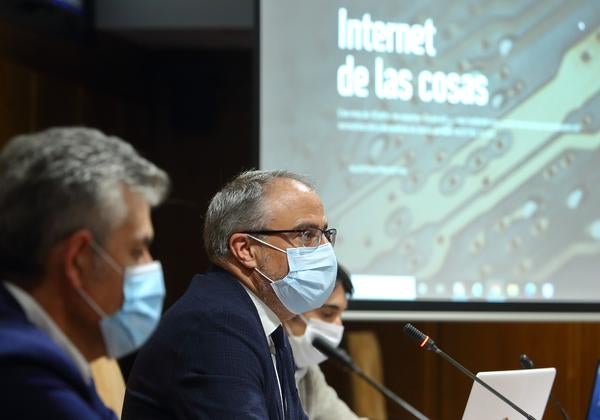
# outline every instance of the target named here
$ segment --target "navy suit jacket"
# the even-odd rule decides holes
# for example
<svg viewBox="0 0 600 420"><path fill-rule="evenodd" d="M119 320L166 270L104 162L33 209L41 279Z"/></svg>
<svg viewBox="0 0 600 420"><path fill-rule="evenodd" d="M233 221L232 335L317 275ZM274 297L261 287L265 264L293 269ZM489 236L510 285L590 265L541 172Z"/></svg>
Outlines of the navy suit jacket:
<svg viewBox="0 0 600 420"><path fill-rule="evenodd" d="M0 282L0 417L8 419L60 419L71 420L94 419L116 419L116 415L101 402L92 383L86 383L78 369L66 353L45 333L29 322L20 306Z"/></svg>
<svg viewBox="0 0 600 420"><path fill-rule="evenodd" d="M257 310L248 294L237 279L225 270L216 268L203 275L195 276L185 294L167 311L155 333L138 354L128 380L123 413L123 420L154 419L238 419L283 420L280 395L276 374L268 344ZM295 386L292 401L287 401L292 413L290 420L306 419ZM292 362L287 368L293 379L294 366ZM286 349L291 357L291 348L286 341Z"/></svg>

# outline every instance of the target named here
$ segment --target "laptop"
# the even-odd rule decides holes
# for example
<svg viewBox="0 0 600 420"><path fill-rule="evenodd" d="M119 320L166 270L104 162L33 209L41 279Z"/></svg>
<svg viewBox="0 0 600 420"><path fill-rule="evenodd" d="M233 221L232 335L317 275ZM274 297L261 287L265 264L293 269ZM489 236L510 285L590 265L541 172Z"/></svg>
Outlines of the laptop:
<svg viewBox="0 0 600 420"><path fill-rule="evenodd" d="M594 379L594 383L592 389L586 420L600 420L600 361L596 364L596 369Z"/></svg>
<svg viewBox="0 0 600 420"><path fill-rule="evenodd" d="M530 369L484 372L479 372L476 376L502 394L537 420L541 420L545 410L556 373L556 368L543 368L541 369ZM474 381L465 409L462 420L523 420L524 416L479 384Z"/></svg>

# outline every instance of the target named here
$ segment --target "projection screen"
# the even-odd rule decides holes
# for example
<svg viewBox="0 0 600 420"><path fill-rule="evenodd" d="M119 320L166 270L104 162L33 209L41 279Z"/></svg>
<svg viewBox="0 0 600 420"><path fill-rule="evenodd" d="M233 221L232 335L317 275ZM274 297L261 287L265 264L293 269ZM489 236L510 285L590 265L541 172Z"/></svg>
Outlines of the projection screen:
<svg viewBox="0 0 600 420"><path fill-rule="evenodd" d="M352 275L355 291L347 318L522 319L600 319L600 4L597 0L491 1L419 1L262 0L258 2L259 70L259 156L261 168L284 168L307 175L317 183L331 226L340 230L335 248L339 261Z"/></svg>

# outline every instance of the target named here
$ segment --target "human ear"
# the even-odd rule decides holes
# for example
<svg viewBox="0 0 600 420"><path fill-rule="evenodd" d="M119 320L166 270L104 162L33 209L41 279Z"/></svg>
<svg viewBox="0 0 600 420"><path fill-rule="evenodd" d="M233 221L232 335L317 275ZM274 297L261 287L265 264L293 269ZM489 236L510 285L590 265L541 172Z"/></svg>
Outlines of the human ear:
<svg viewBox="0 0 600 420"><path fill-rule="evenodd" d="M83 279L89 276L93 270L95 261L95 257L92 252L90 244L93 239L91 232L87 230L79 230L67 237L64 242L64 253L63 261L64 273L71 286L75 288L81 288Z"/></svg>
<svg viewBox="0 0 600 420"><path fill-rule="evenodd" d="M228 245L232 256L246 268L253 269L257 267L257 257L255 248L251 246L251 240L246 233L233 233L229 239Z"/></svg>

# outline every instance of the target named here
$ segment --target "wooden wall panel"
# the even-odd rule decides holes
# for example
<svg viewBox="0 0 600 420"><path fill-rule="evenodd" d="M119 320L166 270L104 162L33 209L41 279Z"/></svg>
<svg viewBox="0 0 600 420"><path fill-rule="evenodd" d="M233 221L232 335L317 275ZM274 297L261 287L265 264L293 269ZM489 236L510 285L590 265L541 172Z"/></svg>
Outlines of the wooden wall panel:
<svg viewBox="0 0 600 420"><path fill-rule="evenodd" d="M26 67L20 65L9 59L0 56L0 146L9 138L18 134L30 131L34 123L34 104L36 100L36 93L34 83L34 73Z"/></svg>
<svg viewBox="0 0 600 420"><path fill-rule="evenodd" d="M81 87L78 83L66 80L60 77L43 73L35 73L33 79L34 80L35 98L33 113L33 130L39 130L54 126L66 126L79 125L82 123L81 116Z"/></svg>
<svg viewBox="0 0 600 420"><path fill-rule="evenodd" d="M585 419L596 364L600 356L600 326L596 323L550 323L429 322L414 324L433 338L441 349L472 371L519 369L519 354L526 353L538 367L556 367L557 375L553 388L553 395L559 399L573 419ZM375 323L352 322L346 324L347 331L368 330L376 332L383 347L384 382L395 392L433 419L457 419L461 417L472 383L448 363L433 353L419 349L416 344L401 333L403 323L397 322ZM328 361L323 368L331 383L340 387L342 397L352 403L342 384L347 379L347 373L343 373ZM398 408L388 404L388 411L393 419L411 418ZM544 419L562 419L560 413L549 404Z"/></svg>

